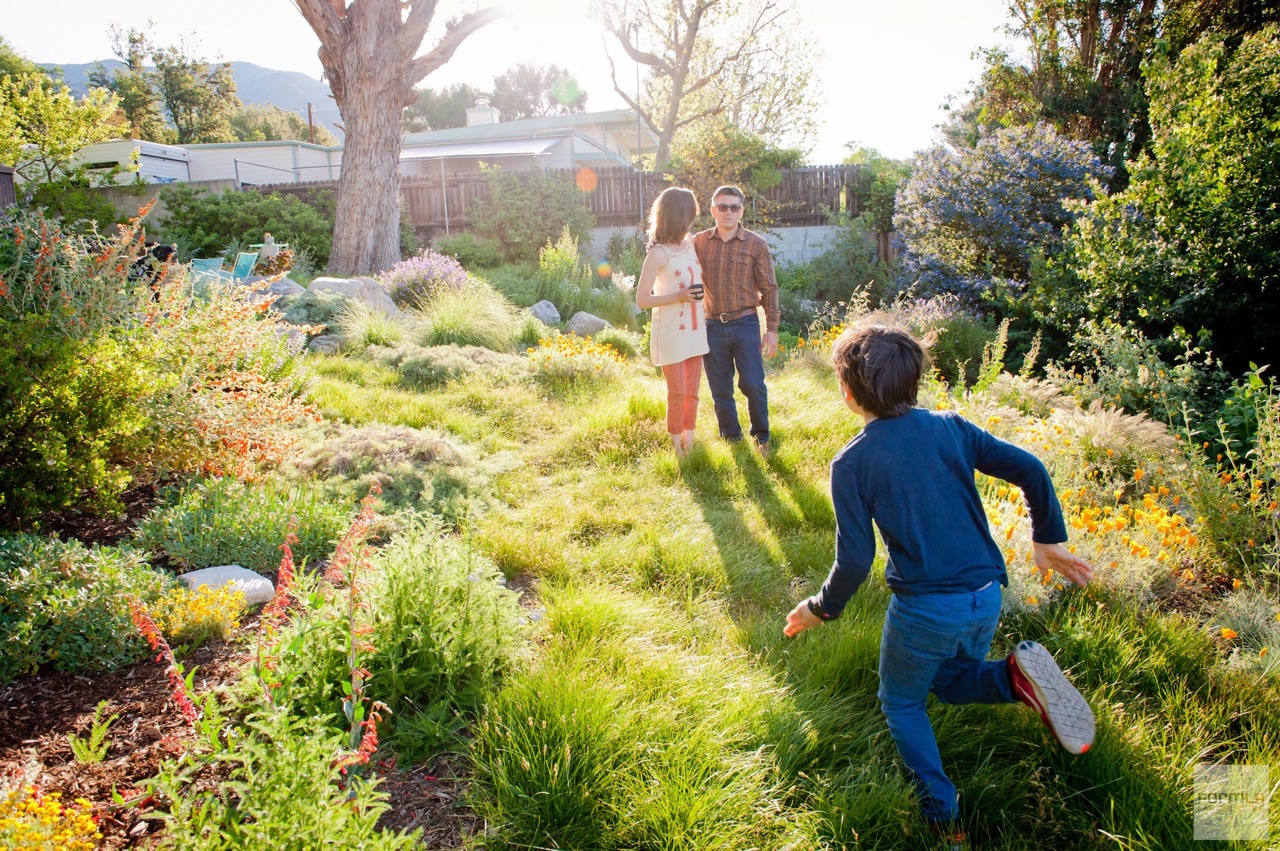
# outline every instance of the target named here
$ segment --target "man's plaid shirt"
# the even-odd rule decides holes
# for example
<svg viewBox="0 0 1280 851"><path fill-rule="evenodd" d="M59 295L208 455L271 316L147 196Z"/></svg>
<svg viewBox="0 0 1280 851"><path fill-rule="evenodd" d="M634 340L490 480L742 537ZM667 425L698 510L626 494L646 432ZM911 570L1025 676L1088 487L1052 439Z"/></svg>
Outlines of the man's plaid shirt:
<svg viewBox="0 0 1280 851"><path fill-rule="evenodd" d="M704 307L706 317L715 318L722 315L733 318L747 313L749 309L762 305L766 316L766 331L777 333L779 322L778 290L773 263L767 244L762 237L740 226L734 237L726 241L719 238L714 227L695 234L693 240L702 272L705 290Z"/></svg>

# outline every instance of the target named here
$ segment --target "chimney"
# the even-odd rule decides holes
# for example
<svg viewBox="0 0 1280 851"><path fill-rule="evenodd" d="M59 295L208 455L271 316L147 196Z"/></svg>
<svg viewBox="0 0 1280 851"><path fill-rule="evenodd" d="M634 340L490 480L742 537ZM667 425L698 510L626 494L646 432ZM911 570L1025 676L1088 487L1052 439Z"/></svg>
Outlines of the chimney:
<svg viewBox="0 0 1280 851"><path fill-rule="evenodd" d="M490 125L500 123L500 114L498 110L490 106L488 98L478 98L475 107L466 109L467 126Z"/></svg>

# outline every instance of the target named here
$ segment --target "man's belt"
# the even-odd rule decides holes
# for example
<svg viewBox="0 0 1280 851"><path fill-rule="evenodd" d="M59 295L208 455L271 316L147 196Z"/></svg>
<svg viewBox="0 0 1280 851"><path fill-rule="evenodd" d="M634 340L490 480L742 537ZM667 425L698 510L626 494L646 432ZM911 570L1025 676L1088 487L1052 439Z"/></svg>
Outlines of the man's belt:
<svg viewBox="0 0 1280 851"><path fill-rule="evenodd" d="M755 313L757 309L756 305L739 310L719 313L707 313L706 318L725 323Z"/></svg>

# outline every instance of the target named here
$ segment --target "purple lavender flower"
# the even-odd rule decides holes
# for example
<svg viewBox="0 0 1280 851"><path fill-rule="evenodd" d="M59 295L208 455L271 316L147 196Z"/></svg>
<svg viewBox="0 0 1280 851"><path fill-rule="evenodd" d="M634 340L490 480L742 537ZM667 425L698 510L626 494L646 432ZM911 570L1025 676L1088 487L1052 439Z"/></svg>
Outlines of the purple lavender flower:
<svg viewBox="0 0 1280 851"><path fill-rule="evenodd" d="M435 293L444 288L463 289L469 282L468 274L455 258L434 252L428 248L418 255L399 262L380 274L378 278L394 301L402 305L430 299Z"/></svg>

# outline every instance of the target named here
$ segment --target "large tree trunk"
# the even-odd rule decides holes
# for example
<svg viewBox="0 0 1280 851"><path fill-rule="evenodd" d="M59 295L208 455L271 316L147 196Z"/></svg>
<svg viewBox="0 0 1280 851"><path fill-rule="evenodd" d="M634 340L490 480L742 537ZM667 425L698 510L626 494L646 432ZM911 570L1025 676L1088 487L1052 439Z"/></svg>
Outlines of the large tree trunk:
<svg viewBox="0 0 1280 851"><path fill-rule="evenodd" d="M402 143L400 120L403 109L417 99L412 86L448 60L467 36L497 17L497 8L478 9L450 23L441 39L426 55L415 57L438 5L432 0L295 0L295 4L321 41L319 56L343 119L346 138L336 206L333 242L327 272L338 275L375 274L399 261L399 157Z"/></svg>
<svg viewBox="0 0 1280 851"><path fill-rule="evenodd" d="M331 274L344 276L376 273L385 270L401 259L399 233L400 203L400 154L402 141L400 119L403 106L403 83L393 92L368 89L353 94L341 108L346 132L346 141L336 204L333 242L327 270Z"/></svg>

